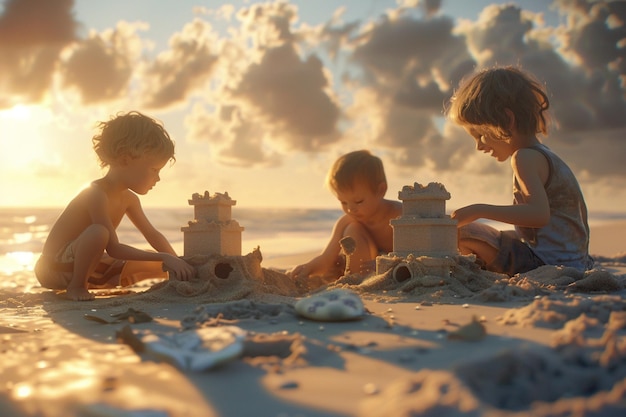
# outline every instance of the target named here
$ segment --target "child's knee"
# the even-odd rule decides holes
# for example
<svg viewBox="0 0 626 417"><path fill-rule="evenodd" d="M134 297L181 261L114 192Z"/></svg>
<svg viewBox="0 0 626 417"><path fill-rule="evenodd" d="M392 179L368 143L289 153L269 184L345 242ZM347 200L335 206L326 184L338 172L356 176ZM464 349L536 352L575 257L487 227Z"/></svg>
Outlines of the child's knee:
<svg viewBox="0 0 626 417"><path fill-rule="evenodd" d="M368 231L363 225L358 222L353 222L345 228L343 235L344 237L348 236L352 237L355 241L356 245L356 252L360 253L362 258L364 253L369 253L370 258L377 256L378 250L375 241L371 235Z"/></svg>

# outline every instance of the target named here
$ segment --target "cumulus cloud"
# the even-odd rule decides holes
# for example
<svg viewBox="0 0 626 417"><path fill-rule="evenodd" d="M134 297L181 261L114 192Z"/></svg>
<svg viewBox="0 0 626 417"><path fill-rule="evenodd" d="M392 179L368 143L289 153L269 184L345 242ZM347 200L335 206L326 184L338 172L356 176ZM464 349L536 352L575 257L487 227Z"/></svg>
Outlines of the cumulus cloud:
<svg viewBox="0 0 626 417"><path fill-rule="evenodd" d="M336 126L340 112L337 105L325 90L328 85L322 62L316 56L301 59L291 44L265 49L260 62L251 64L244 73L240 83L230 92L233 98L245 104L247 109L258 115L267 122L266 127L272 130L272 135L290 150L294 149L307 151L320 150L328 143L332 143L336 138Z"/></svg>
<svg viewBox="0 0 626 417"><path fill-rule="evenodd" d="M61 50L76 39L76 35L79 25L72 14L73 0L61 0L52 2L47 0L9 0L4 2L4 8L0 17L0 88L0 109L10 107L18 103L31 103L40 101L48 89Z"/></svg>
<svg viewBox="0 0 626 417"><path fill-rule="evenodd" d="M213 33L211 26L206 22L196 18L194 21L186 25L180 33L176 33L171 39L169 49L159 54L153 62L149 63L142 78L143 101L148 108L162 108L182 101L197 89L202 89L205 83L209 78L218 59L216 51L218 44L217 38Z"/></svg>
<svg viewBox="0 0 626 417"><path fill-rule="evenodd" d="M525 10L523 2L490 5L474 20L457 20L445 15L446 0L404 0L380 16L360 21L342 22L346 10L342 7L317 27L307 26L295 5L285 2L252 3L236 11L230 6L218 9L196 8L196 17L171 36L168 46L151 57L142 33L146 27L139 23L120 23L113 29L78 37L79 22L74 17L71 0L8 0L0 16L0 109L21 102L37 102L52 88L53 75L59 74L60 88L78 91L82 104L101 104L127 98L144 107L166 111L176 106L186 112L186 140L206 143L213 161L241 167L276 166L294 153L335 155L340 148L370 148L383 151L398 166L409 170L426 166L447 175L462 170L500 175L500 168L482 168L471 154L472 139L448 126L443 116L443 107L463 77L491 65L520 65L546 84L557 125L545 142L573 163L575 169L589 179L605 176L625 177L623 138L626 131L626 2L553 0L552 5L561 16L557 26L546 25L543 15ZM217 32L210 19L229 29Z"/></svg>
<svg viewBox="0 0 626 417"><path fill-rule="evenodd" d="M122 21L112 30L107 30L102 33L91 32L87 38L70 46L64 51L59 71L62 78L62 83L65 88L73 88L78 92L83 104L90 104L114 100L121 97L125 97L133 74L133 68L137 65L142 49L142 44L136 32L146 29L146 24L132 24Z"/></svg>
<svg viewBox="0 0 626 417"><path fill-rule="evenodd" d="M226 164L247 166L274 165L279 163L282 155L289 151L318 152L340 139L338 126L341 116L341 111L330 86L330 75L320 58L315 54L304 55L297 42L304 37L293 26L297 9L285 3L254 4L237 12L237 18L241 25L235 37L224 45L216 77L220 80L206 98L206 110L187 119L187 125L191 130L190 139L209 141L216 152L216 158Z"/></svg>
<svg viewBox="0 0 626 417"><path fill-rule="evenodd" d="M215 111L210 112L198 103L193 108L191 113L184 119L188 130L188 138L195 142L208 142L214 152L214 158L226 165L242 167L269 166L279 164L280 158L277 154L266 151L264 144L267 139L263 130L256 129L257 125L242 118L240 110L237 106L227 105L218 107Z"/></svg>

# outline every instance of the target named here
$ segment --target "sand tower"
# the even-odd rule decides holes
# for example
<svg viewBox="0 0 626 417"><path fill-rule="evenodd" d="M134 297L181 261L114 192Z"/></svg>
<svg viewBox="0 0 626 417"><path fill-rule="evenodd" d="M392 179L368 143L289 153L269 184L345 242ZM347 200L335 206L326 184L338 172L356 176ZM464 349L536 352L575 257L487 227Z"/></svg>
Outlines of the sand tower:
<svg viewBox="0 0 626 417"><path fill-rule="evenodd" d="M444 257L457 255L457 222L445 214L445 200L450 199L450 195L442 184L432 182L425 187L416 183L412 186L404 186L398 197L403 203L402 216L389 221L393 228L393 241L394 255L404 258L410 254L416 256Z"/></svg>
<svg viewBox="0 0 626 417"><path fill-rule="evenodd" d="M237 202L231 199L227 193L216 193L212 197L207 190L204 194L194 193L188 203L194 207L194 220L188 222L188 226L180 228L184 234L184 256L203 255L210 255L215 254L231 256L241 256L241 236L244 228L239 225L237 221L231 219L231 209Z"/></svg>
<svg viewBox="0 0 626 417"><path fill-rule="evenodd" d="M441 183L431 183L425 186L414 182L414 186L404 186L399 193L399 198L403 205L402 215L390 221L393 231L393 252L386 256L378 256L376 265L378 273L383 273L395 264L394 276L411 274L412 267L405 262L398 265L393 260L399 258L406 258L411 263L413 259L420 258L420 268L430 274L439 275L449 274L449 267L452 263L451 258L458 255L457 244L457 222L445 214L445 201L450 199L450 194ZM406 271L401 270L406 267Z"/></svg>

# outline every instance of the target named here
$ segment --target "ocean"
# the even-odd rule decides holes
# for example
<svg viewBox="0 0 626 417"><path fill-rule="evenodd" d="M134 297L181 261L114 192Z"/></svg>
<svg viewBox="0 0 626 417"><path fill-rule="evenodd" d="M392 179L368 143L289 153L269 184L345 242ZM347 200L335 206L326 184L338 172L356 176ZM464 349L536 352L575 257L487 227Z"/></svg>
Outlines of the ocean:
<svg viewBox="0 0 626 417"><path fill-rule="evenodd" d="M291 255L320 251L325 247L334 223L342 213L340 209L251 209L233 207L231 216L245 229L242 233L242 254L248 253L258 246L265 260ZM39 255L49 231L63 208L0 208L0 278L4 279L18 275L29 275ZM183 234L181 230L193 217L193 209L189 207L182 208L145 208L146 213L151 222L165 235L179 254L183 255ZM117 231L120 242L144 249L150 249L143 237L128 220L124 219ZM589 220L590 224L619 220L626 220L626 213L593 213ZM0 283L0 288L11 284L6 282Z"/></svg>
<svg viewBox="0 0 626 417"><path fill-rule="evenodd" d="M231 216L245 229L242 233L242 254L248 253L258 246L265 259L322 250L326 244L334 223L342 213L340 209L250 209L233 207ZM0 275L8 276L31 271L39 255L51 227L63 208L0 208ZM183 234L181 227L186 226L193 217L193 208L145 208L146 214L154 226L165 235L179 255L183 255ZM143 249L150 248L143 237L125 217L117 230L120 242Z"/></svg>

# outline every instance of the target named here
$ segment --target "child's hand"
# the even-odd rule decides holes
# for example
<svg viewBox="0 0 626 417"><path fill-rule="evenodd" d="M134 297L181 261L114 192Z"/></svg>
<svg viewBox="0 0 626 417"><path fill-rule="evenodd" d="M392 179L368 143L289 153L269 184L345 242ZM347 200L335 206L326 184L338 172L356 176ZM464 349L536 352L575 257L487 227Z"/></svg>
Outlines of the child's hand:
<svg viewBox="0 0 626 417"><path fill-rule="evenodd" d="M304 279L308 278L311 272L311 268L309 263L306 264L298 265L286 273L292 280Z"/></svg>
<svg viewBox="0 0 626 417"><path fill-rule="evenodd" d="M457 209L451 214L451 218L458 221L457 227L461 227L481 218L481 205L475 204L471 205Z"/></svg>
<svg viewBox="0 0 626 417"><path fill-rule="evenodd" d="M194 267L185 261L178 257L169 254L165 254L163 261L164 269L167 270L172 278L182 281L188 281L196 275L196 271Z"/></svg>

